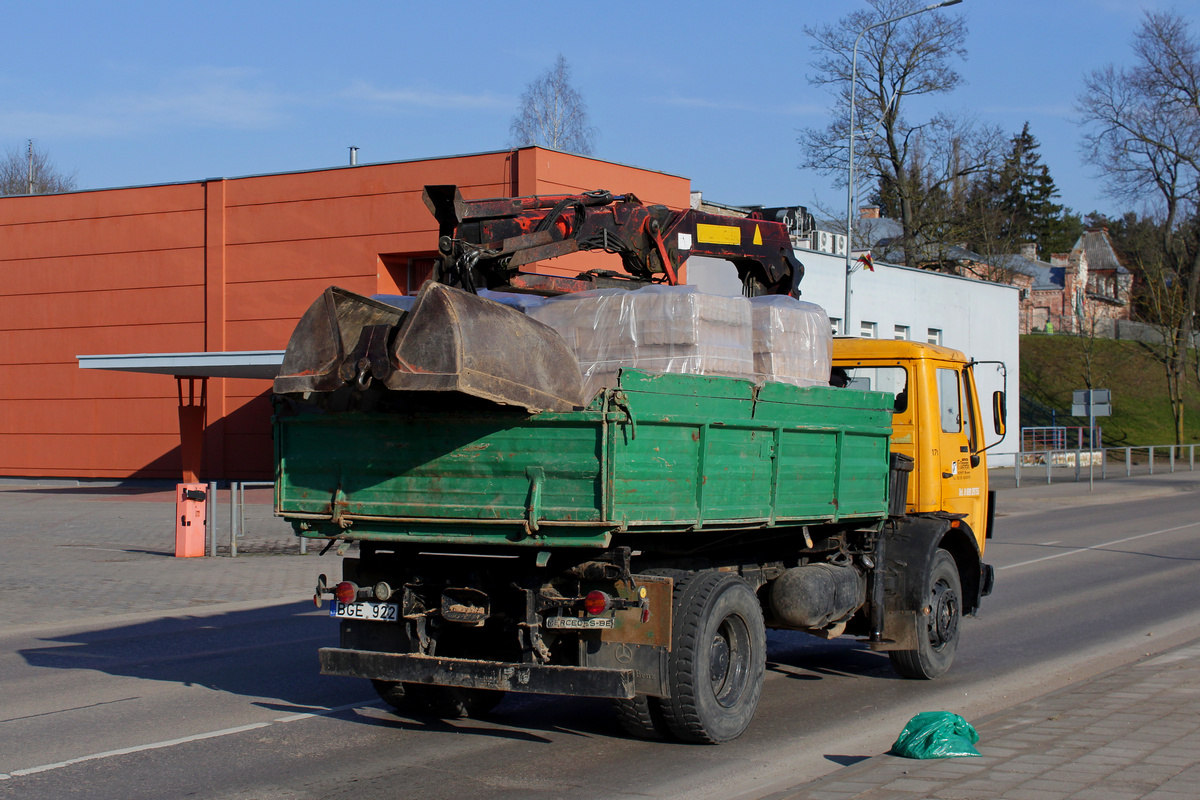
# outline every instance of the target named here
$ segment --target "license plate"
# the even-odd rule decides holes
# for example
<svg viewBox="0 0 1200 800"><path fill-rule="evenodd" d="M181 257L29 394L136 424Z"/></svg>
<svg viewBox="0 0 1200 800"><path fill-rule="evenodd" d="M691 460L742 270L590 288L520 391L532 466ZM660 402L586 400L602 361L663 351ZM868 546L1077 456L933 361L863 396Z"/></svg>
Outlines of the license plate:
<svg viewBox="0 0 1200 800"><path fill-rule="evenodd" d="M360 602L344 604L335 600L331 602L330 617L342 619L355 619L372 621L393 622L399 622L399 605L392 603Z"/></svg>
<svg viewBox="0 0 1200 800"><path fill-rule="evenodd" d="M610 618L585 618L552 616L545 619L544 627L552 629L610 629L614 627L614 620Z"/></svg>

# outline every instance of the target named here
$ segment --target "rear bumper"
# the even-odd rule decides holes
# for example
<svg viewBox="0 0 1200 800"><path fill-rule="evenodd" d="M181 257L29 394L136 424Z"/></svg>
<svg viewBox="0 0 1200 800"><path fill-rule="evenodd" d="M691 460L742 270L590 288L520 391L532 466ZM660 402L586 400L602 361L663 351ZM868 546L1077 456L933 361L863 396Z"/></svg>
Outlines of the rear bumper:
<svg viewBox="0 0 1200 800"><path fill-rule="evenodd" d="M319 652L322 674L366 678L370 679L530 693L585 697L634 698L634 671L629 670L487 661L323 647Z"/></svg>

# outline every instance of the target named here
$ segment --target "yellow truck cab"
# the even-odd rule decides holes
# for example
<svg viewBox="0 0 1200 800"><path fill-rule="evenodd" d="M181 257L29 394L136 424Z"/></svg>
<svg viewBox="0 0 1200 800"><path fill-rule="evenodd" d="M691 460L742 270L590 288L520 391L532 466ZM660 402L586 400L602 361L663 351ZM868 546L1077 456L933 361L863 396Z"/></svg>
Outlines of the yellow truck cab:
<svg viewBox="0 0 1200 800"><path fill-rule="evenodd" d="M989 491L981 408L973 377L973 363L961 352L947 347L902 340L835 338L833 346L834 383L842 382L850 387L891 393L895 399L891 450L914 459L907 492L907 514L949 513L958 516L958 526L966 526L983 553L985 538L990 538L994 497ZM996 434L1003 436L1004 396L997 391L991 400Z"/></svg>

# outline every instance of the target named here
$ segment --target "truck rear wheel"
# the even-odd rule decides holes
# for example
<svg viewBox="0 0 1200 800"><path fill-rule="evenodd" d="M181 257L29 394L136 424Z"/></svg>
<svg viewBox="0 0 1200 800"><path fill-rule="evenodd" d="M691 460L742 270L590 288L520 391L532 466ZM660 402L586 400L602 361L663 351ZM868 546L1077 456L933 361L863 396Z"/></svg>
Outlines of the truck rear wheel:
<svg viewBox="0 0 1200 800"><path fill-rule="evenodd" d="M371 680L381 699L396 710L448 719L483 716L493 710L504 697L505 692L501 691L430 685L379 680Z"/></svg>
<svg viewBox="0 0 1200 800"><path fill-rule="evenodd" d="M917 649L888 651L894 670L903 677L911 679L933 679L939 677L949 669L955 654L958 641L962 607L961 603L962 593L960 576L953 557L945 550L939 549L934 556L927 579L926 606L929 610L928 616L922 613L916 620Z"/></svg>
<svg viewBox="0 0 1200 800"><path fill-rule="evenodd" d="M657 697L640 695L630 699L613 699L613 707L619 723L626 733L637 738L657 740L667 738L670 733L662 709L662 700Z"/></svg>
<svg viewBox="0 0 1200 800"><path fill-rule="evenodd" d="M405 694L402 686L399 682L374 679L371 680L372 684L380 698L386 703L394 709L403 710L407 707L406 704Z"/></svg>
<svg viewBox="0 0 1200 800"><path fill-rule="evenodd" d="M703 571L676 583L673 605L672 645L668 679L672 697L660 701L664 719L672 734L684 741L718 743L735 739L746 729L754 715L762 692L765 668L765 630L761 607L755 594L748 584L736 575L714 571Z"/></svg>
<svg viewBox="0 0 1200 800"><path fill-rule="evenodd" d="M504 691L409 683L403 683L407 708L417 713L444 719L453 719L465 717L478 717L486 715L498 705L505 695Z"/></svg>

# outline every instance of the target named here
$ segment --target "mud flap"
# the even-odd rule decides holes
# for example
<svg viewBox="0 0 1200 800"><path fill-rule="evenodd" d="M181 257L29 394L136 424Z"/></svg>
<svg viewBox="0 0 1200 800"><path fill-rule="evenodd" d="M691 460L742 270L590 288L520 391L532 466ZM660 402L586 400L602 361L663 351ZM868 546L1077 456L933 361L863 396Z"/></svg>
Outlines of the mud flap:
<svg viewBox="0 0 1200 800"><path fill-rule="evenodd" d="M885 527L883 586L884 591L882 641L870 643L871 650L911 650L917 647L915 622L921 615L921 610L926 602L925 581L934 555L942 538L950 528L949 520L935 517L905 517Z"/></svg>

